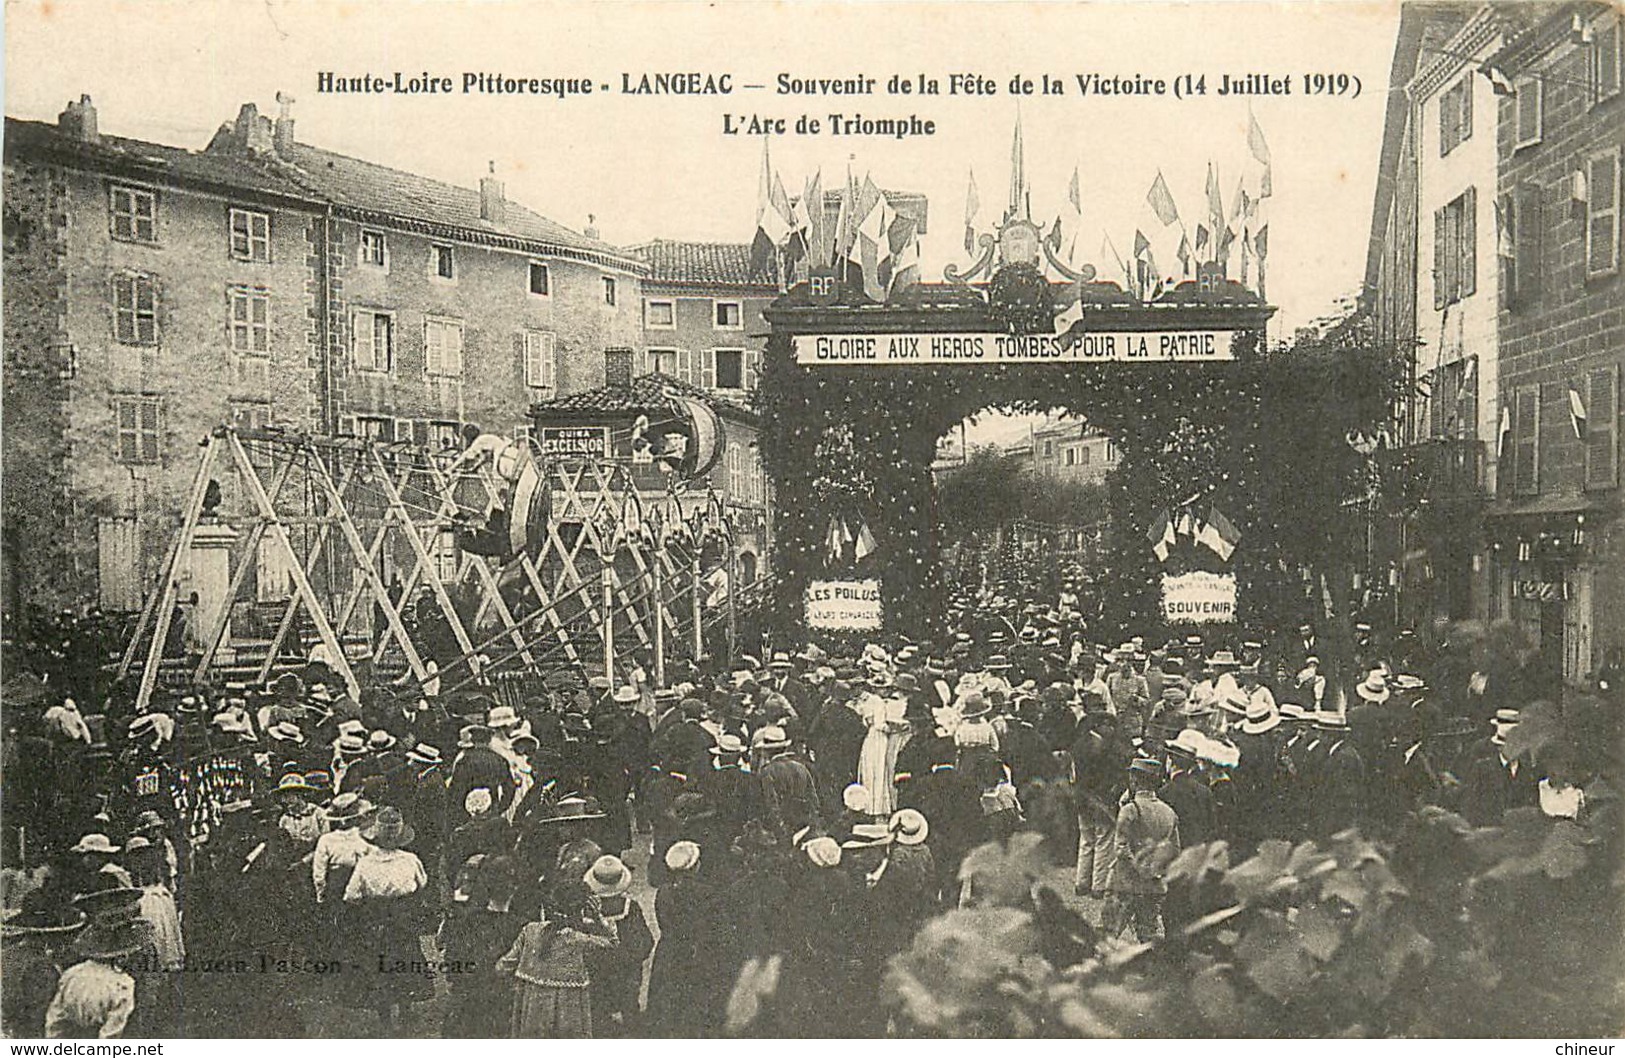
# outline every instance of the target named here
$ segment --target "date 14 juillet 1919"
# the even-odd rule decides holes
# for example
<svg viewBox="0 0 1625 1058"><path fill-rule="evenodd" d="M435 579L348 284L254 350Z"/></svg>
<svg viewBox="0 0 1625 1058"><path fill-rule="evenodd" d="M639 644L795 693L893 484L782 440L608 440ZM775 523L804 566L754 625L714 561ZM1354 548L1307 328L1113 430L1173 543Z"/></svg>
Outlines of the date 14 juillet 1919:
<svg viewBox="0 0 1625 1058"><path fill-rule="evenodd" d="M1346 73L1307 72L1293 76L1278 76L1264 73L1220 74L1215 85L1206 74L1192 73L1180 74L1173 79L1172 90L1176 98L1197 97L1211 94L1218 96L1288 96L1299 94L1310 96L1348 96L1357 98L1362 90L1359 76Z"/></svg>

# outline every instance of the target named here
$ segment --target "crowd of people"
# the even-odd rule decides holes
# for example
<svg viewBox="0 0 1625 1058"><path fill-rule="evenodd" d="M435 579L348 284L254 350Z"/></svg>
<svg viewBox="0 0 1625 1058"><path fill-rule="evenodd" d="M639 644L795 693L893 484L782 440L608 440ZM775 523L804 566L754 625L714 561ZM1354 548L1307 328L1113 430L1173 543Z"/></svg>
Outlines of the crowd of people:
<svg viewBox="0 0 1625 1058"><path fill-rule="evenodd" d="M884 1036L890 1020L881 982L887 962L931 916L980 899L959 869L969 852L1064 809L1056 870L1071 881L1075 902L1109 936L1158 937L1186 912L1169 901L1164 871L1180 849L1223 838L1242 855L1264 840L1321 838L1355 825L1379 836L1421 804L1441 804L1482 825L1523 804L1560 817L1584 813L1582 759L1543 752L1538 766L1506 748L1521 715L1498 674L1470 669L1404 630L1383 641L1358 625L1356 675L1341 687L1324 674L1312 625L1272 636L1198 634L1095 643L1070 591L1032 602L993 588L958 595L942 635L812 642L686 669L670 687L554 672L511 704L479 688L446 698L381 683L352 698L320 661L261 686L192 686L159 694L143 713L117 685L89 711L61 692L8 715L4 1031L11 1036L181 1036L233 1031L298 1034L296 995L374 1013L379 1032L397 1031L431 999L445 1036L723 1035L751 1010L750 1031L782 1036Z"/></svg>

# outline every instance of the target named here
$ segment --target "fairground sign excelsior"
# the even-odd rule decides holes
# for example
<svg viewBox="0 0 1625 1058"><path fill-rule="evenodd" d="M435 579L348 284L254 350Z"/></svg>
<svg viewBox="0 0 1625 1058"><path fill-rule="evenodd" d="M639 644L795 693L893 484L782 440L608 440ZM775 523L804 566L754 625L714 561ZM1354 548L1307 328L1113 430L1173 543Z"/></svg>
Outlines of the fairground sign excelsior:
<svg viewBox="0 0 1625 1058"><path fill-rule="evenodd" d="M551 456L580 457L604 459L610 455L609 430L605 427L584 426L580 427L545 427L540 430L539 445L541 454Z"/></svg>
<svg viewBox="0 0 1625 1058"><path fill-rule="evenodd" d="M1212 362L1233 360L1233 331L1126 331L1052 335L1019 335L988 333L865 334L802 334L794 337L797 363L805 365L946 364L1185 361Z"/></svg>
<svg viewBox="0 0 1625 1058"><path fill-rule="evenodd" d="M858 580L813 580L805 591L805 621L808 628L827 631L872 631L882 628L883 609L880 582L875 579Z"/></svg>
<svg viewBox="0 0 1625 1058"><path fill-rule="evenodd" d="M1197 571L1178 575L1165 574L1162 579L1162 605L1164 618L1169 624L1192 623L1229 623L1235 620L1237 597L1237 583L1234 574Z"/></svg>

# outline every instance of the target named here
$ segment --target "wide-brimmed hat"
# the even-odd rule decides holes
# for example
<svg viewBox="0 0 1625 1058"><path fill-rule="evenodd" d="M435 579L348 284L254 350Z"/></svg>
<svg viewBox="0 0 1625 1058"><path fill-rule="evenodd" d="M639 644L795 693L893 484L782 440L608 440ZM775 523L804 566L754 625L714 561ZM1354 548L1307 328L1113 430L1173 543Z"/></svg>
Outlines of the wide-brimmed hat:
<svg viewBox="0 0 1625 1058"><path fill-rule="evenodd" d="M1170 752L1194 759L1200 752L1207 738L1200 730L1193 728L1183 728L1174 738L1165 741L1165 745Z"/></svg>
<svg viewBox="0 0 1625 1058"><path fill-rule="evenodd" d="M1365 680L1355 687L1355 694L1363 700L1379 704L1387 701L1391 694L1386 675L1380 670L1374 669L1368 673Z"/></svg>
<svg viewBox="0 0 1625 1058"><path fill-rule="evenodd" d="M1007 656L1002 654L993 654L988 657L985 665L985 669L990 672L1006 671L1012 668Z"/></svg>
<svg viewBox="0 0 1625 1058"><path fill-rule="evenodd" d="M131 829L132 833L141 833L162 830L166 825L162 817L157 811L148 809L140 813Z"/></svg>
<svg viewBox="0 0 1625 1058"><path fill-rule="evenodd" d="M597 798L591 796L569 795L556 802L554 814L547 818L544 822L557 823L603 819L606 815Z"/></svg>
<svg viewBox="0 0 1625 1058"><path fill-rule="evenodd" d="M718 756L725 755L735 756L745 754L746 748L744 742L734 734L726 732L719 736L718 740L709 750L710 754Z"/></svg>
<svg viewBox="0 0 1625 1058"><path fill-rule="evenodd" d="M1312 719L1316 726L1334 730L1347 730L1349 725L1346 717L1341 711L1321 709L1312 714Z"/></svg>
<svg viewBox="0 0 1625 1058"><path fill-rule="evenodd" d="M336 795L326 810L326 814L330 823L335 824L347 823L361 819L372 811L372 805L358 793L350 792Z"/></svg>
<svg viewBox="0 0 1625 1058"><path fill-rule="evenodd" d="M292 792L308 792L312 789L305 780L304 774L297 772L288 772L281 776L275 789L277 793Z"/></svg>
<svg viewBox="0 0 1625 1058"><path fill-rule="evenodd" d="M854 782L847 785L842 792L842 804L849 811L860 813L866 813L870 810L871 798L869 790L862 783Z"/></svg>
<svg viewBox="0 0 1625 1058"><path fill-rule="evenodd" d="M379 729L371 732L368 738L368 748L377 751L384 751L394 748L399 740L387 730Z"/></svg>
<svg viewBox="0 0 1625 1058"><path fill-rule="evenodd" d="M752 737L752 748L766 750L780 749L790 747L790 740L784 728L774 725L769 725L756 731Z"/></svg>
<svg viewBox="0 0 1625 1058"><path fill-rule="evenodd" d="M437 747L425 742L417 742L406 754L409 760L421 764L438 764L443 763L443 755Z"/></svg>
<svg viewBox="0 0 1625 1058"><path fill-rule="evenodd" d="M1217 698L1215 704L1220 708L1228 712L1238 715L1245 716L1249 705L1249 700L1245 695L1241 695L1228 691Z"/></svg>
<svg viewBox="0 0 1625 1058"><path fill-rule="evenodd" d="M819 664L829 661L829 654L815 643L809 643L795 656L801 660L814 664Z"/></svg>
<svg viewBox="0 0 1625 1058"><path fill-rule="evenodd" d="M267 729L267 735L274 740L291 742L302 745L305 741L305 736L296 724L289 722L281 722L273 725Z"/></svg>
<svg viewBox="0 0 1625 1058"><path fill-rule="evenodd" d="M819 836L806 841L803 847L809 859L816 867L826 869L838 866L842 857L841 846L833 837Z"/></svg>
<svg viewBox="0 0 1625 1058"><path fill-rule="evenodd" d="M1309 719L1310 713L1303 706L1295 703L1286 702L1279 704L1278 711L1282 719L1299 720Z"/></svg>
<svg viewBox="0 0 1625 1058"><path fill-rule="evenodd" d="M341 756L354 757L365 755L367 751L367 743L359 735L347 735L339 736L334 743L334 748Z"/></svg>
<svg viewBox="0 0 1625 1058"><path fill-rule="evenodd" d="M972 692L962 700L960 709L962 718L967 720L979 718L987 715L991 710L991 704L985 696L978 692Z"/></svg>
<svg viewBox="0 0 1625 1058"><path fill-rule="evenodd" d="M306 772L304 777L307 784L313 791L322 792L332 788L332 773L326 769L315 769Z"/></svg>
<svg viewBox="0 0 1625 1058"><path fill-rule="evenodd" d="M665 853L664 862L669 871L681 873L694 869L700 861L701 851L700 846L692 841L682 840L672 844Z"/></svg>
<svg viewBox="0 0 1625 1058"><path fill-rule="evenodd" d="M362 830L361 835L366 841L385 849L396 849L410 844L415 836L414 830L404 819L400 810L392 806L383 806Z"/></svg>
<svg viewBox="0 0 1625 1058"><path fill-rule="evenodd" d="M769 668L792 668L792 663L788 652L779 651L772 654L769 664Z"/></svg>
<svg viewBox="0 0 1625 1058"><path fill-rule="evenodd" d="M1231 769L1240 763L1240 753L1238 748L1228 742L1215 739L1206 739L1203 744L1198 754L1199 759L1217 766Z"/></svg>
<svg viewBox="0 0 1625 1058"><path fill-rule="evenodd" d="M139 739L154 736L160 741L170 741L173 737L175 726L174 719L165 712L155 711L137 716L130 721L127 731L128 738Z"/></svg>
<svg viewBox="0 0 1625 1058"><path fill-rule="evenodd" d="M640 698L637 689L629 685L621 685L616 688L611 699L617 703L626 704L636 703Z"/></svg>
<svg viewBox="0 0 1625 1058"><path fill-rule="evenodd" d="M155 845L147 836L140 834L135 834L126 839L124 847L125 854L154 849Z"/></svg>
<svg viewBox="0 0 1625 1058"><path fill-rule="evenodd" d="M88 853L115 854L122 850L120 846L112 844L107 835L99 833L91 833L81 837L76 845L71 848L70 852L82 854Z"/></svg>
<svg viewBox="0 0 1625 1058"><path fill-rule="evenodd" d="M916 809L904 808L895 812L890 819L889 827L894 839L899 845L910 846L918 845L926 841L929 833L929 824L927 818Z"/></svg>
<svg viewBox="0 0 1625 1058"><path fill-rule="evenodd" d="M857 849L873 847L890 843L893 837L889 824L873 823L860 823L852 827L851 836L841 842L841 849Z"/></svg>
<svg viewBox="0 0 1625 1058"><path fill-rule="evenodd" d="M1163 773L1164 769L1161 761L1150 757L1137 757L1129 765L1129 771L1156 777L1160 777Z"/></svg>
<svg viewBox="0 0 1625 1058"><path fill-rule="evenodd" d="M1220 649L1206 659L1207 666L1216 667L1239 667L1240 663L1232 651L1225 649Z"/></svg>
<svg viewBox="0 0 1625 1058"><path fill-rule="evenodd" d="M1282 716L1261 699L1249 703L1246 716L1239 726L1244 733L1252 735L1263 734L1279 725Z"/></svg>
<svg viewBox="0 0 1625 1058"><path fill-rule="evenodd" d="M598 858L584 876L583 880L592 895L599 898L622 895L629 890L632 879L631 871L619 857L612 855L605 855Z"/></svg>
<svg viewBox="0 0 1625 1058"><path fill-rule="evenodd" d="M486 724L490 729L499 730L520 725L521 720L512 706L500 705L489 710L486 720Z"/></svg>

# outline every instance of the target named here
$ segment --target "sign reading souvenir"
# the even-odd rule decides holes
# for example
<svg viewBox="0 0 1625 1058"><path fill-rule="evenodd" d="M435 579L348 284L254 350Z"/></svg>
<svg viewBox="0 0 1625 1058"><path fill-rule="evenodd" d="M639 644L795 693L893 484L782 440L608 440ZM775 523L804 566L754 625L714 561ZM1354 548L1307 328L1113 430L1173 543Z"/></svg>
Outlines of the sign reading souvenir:
<svg viewBox="0 0 1625 1058"><path fill-rule="evenodd" d="M1237 583L1234 574L1199 571L1176 575L1163 575L1162 580L1162 602L1164 619L1170 624L1187 623L1229 623L1235 620L1237 597Z"/></svg>
<svg viewBox="0 0 1625 1058"><path fill-rule="evenodd" d="M1101 331L1084 333L1040 334L959 333L798 335L794 338L797 363L807 365L848 366L1024 363L1115 362L1221 362L1234 360L1233 331Z"/></svg>
<svg viewBox="0 0 1625 1058"><path fill-rule="evenodd" d="M810 583L805 593L805 620L809 629L839 631L873 631L882 627L882 604L880 582L875 579L829 581L817 580Z"/></svg>
<svg viewBox="0 0 1625 1058"><path fill-rule="evenodd" d="M543 456L605 458L610 455L608 427L543 427L540 432L539 445Z"/></svg>

